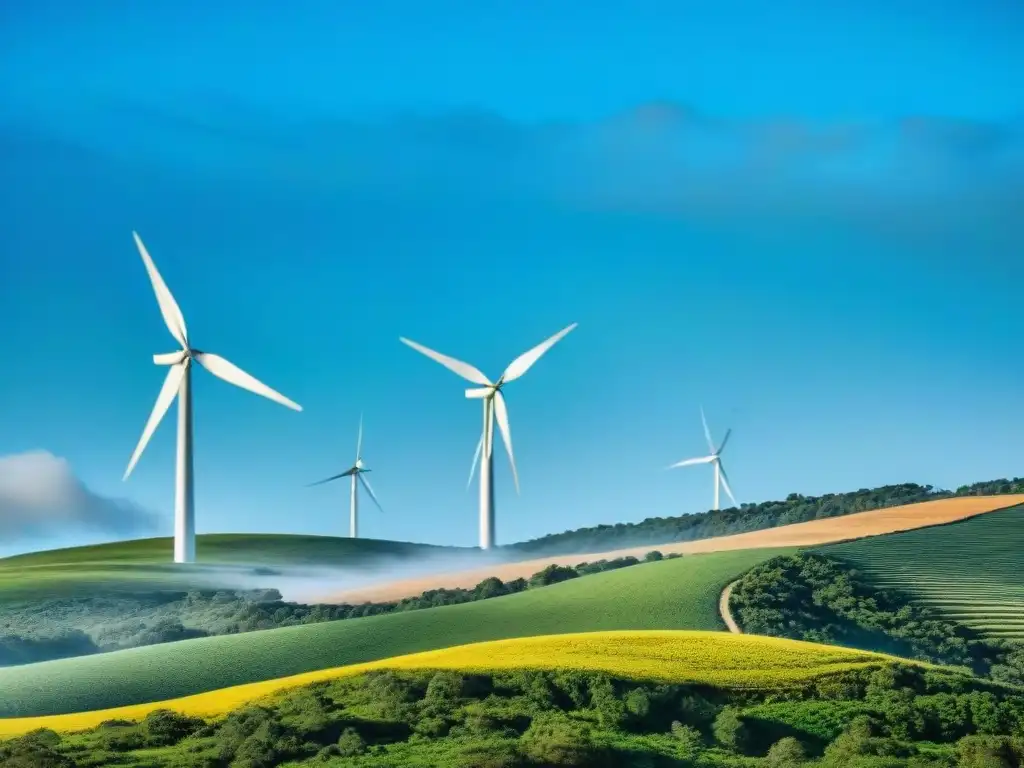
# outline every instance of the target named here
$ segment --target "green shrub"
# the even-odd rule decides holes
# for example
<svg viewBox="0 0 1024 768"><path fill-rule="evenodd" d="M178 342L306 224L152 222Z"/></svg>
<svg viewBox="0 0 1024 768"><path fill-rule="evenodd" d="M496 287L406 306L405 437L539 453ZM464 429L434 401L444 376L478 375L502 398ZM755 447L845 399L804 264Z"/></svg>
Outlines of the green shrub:
<svg viewBox="0 0 1024 768"><path fill-rule="evenodd" d="M785 737L772 745L766 756L765 764L771 768L793 768L802 764L806 761L807 755L801 743L795 737Z"/></svg>
<svg viewBox="0 0 1024 768"><path fill-rule="evenodd" d="M149 746L158 747L170 746L176 744L184 738L191 735L203 727L205 723L202 719L188 716L166 709L158 709L149 713L141 723L141 734Z"/></svg>
<svg viewBox="0 0 1024 768"><path fill-rule="evenodd" d="M727 705L719 712L713 723L712 731L717 742L730 749L742 753L748 745L749 735L747 727L740 716L738 710L735 706Z"/></svg>
<svg viewBox="0 0 1024 768"><path fill-rule="evenodd" d="M351 727L346 727L340 735L336 745L336 754L343 757L353 757L363 753L366 749L366 742L355 728Z"/></svg>
<svg viewBox="0 0 1024 768"><path fill-rule="evenodd" d="M606 756L590 742L590 730L585 724L558 713L545 713L533 720L530 726L520 739L520 746L523 753L534 762L554 766L597 766L603 763Z"/></svg>

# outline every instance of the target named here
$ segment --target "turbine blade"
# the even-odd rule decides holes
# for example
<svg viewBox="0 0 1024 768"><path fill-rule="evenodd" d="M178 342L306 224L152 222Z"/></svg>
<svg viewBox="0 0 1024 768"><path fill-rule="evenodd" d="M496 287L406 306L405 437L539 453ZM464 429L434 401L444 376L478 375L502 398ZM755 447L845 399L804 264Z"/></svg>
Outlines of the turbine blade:
<svg viewBox="0 0 1024 768"><path fill-rule="evenodd" d="M430 349L406 338L400 337L401 342L439 363L463 378L475 384L483 386L488 386L492 384L483 373L470 364L463 362Z"/></svg>
<svg viewBox="0 0 1024 768"><path fill-rule="evenodd" d="M205 368L219 378L232 384L260 395L294 410L303 411L300 406L286 397L265 385L224 358L212 353L199 352L194 354L195 359Z"/></svg>
<svg viewBox="0 0 1024 768"><path fill-rule="evenodd" d="M481 437L476 448L471 466L471 470L467 484L467 490L471 486L472 482L478 462L479 462L482 451L484 438L482 433Z"/></svg>
<svg viewBox="0 0 1024 768"><path fill-rule="evenodd" d="M307 485L306 487L311 487L326 483L345 477L350 476L356 470L351 469L347 471L325 479L320 481L315 482Z"/></svg>
<svg viewBox="0 0 1024 768"><path fill-rule="evenodd" d="M545 341L516 358L506 369L502 377L503 382L512 381L522 376L556 343L576 327L578 323L573 323Z"/></svg>
<svg viewBox="0 0 1024 768"><path fill-rule="evenodd" d="M361 472L357 476L359 482L362 484L372 500L379 510L383 513L383 510L376 497L368 481Z"/></svg>
<svg viewBox="0 0 1024 768"><path fill-rule="evenodd" d="M516 466L514 457L510 426L507 409L503 395L500 390L495 392L493 400L494 408L497 421L508 455L510 462L517 494L519 493L519 484Z"/></svg>
<svg viewBox="0 0 1024 768"><path fill-rule="evenodd" d="M740 507L730 487L724 467L719 460L719 470L720 480L724 489L732 500L735 507Z"/></svg>
<svg viewBox="0 0 1024 768"><path fill-rule="evenodd" d="M363 433L363 416L361 412L360 418L358 435L357 442L357 447L356 460L358 461L361 457L361 448Z"/></svg>
<svg viewBox="0 0 1024 768"><path fill-rule="evenodd" d="M188 349L187 331L184 319L179 307L157 269L147 250L138 234L133 231L133 237L144 263L157 299L162 316L167 327L171 334L184 348Z"/></svg>
<svg viewBox="0 0 1024 768"><path fill-rule="evenodd" d="M702 405L700 410L703 428L709 450L713 455L715 452L714 445L704 412Z"/></svg>
<svg viewBox="0 0 1024 768"><path fill-rule="evenodd" d="M170 367L140 439L123 476L123 481L129 477L152 435L178 393L188 362Z"/></svg>
<svg viewBox="0 0 1024 768"><path fill-rule="evenodd" d="M731 428L726 430L726 432L721 444L715 452L714 451L715 455L720 455L729 439L731 432Z"/></svg>
<svg viewBox="0 0 1024 768"><path fill-rule="evenodd" d="M708 456L706 457L694 458L681 461L669 466L668 468L674 468L693 465L708 463L714 460L714 456Z"/></svg>
<svg viewBox="0 0 1024 768"><path fill-rule="evenodd" d="M488 386L483 388L475 389L469 389L465 390L465 396L469 399L480 399L488 397L494 390Z"/></svg>

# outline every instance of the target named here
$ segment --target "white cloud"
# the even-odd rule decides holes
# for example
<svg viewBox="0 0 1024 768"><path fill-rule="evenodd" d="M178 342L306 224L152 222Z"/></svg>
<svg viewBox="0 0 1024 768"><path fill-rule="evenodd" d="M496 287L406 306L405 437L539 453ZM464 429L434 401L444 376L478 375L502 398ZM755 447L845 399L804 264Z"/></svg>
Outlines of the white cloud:
<svg viewBox="0 0 1024 768"><path fill-rule="evenodd" d="M119 535L154 531L158 525L155 516L130 501L103 497L91 491L77 478L66 460L42 450L0 457L0 538L8 540L24 537L67 535L69 528L97 531Z"/></svg>

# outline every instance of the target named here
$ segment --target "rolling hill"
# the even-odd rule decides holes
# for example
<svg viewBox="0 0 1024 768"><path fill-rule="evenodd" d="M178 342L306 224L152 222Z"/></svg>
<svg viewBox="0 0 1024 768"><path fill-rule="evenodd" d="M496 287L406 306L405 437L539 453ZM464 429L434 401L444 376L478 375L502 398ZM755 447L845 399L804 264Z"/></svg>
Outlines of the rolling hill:
<svg viewBox="0 0 1024 768"><path fill-rule="evenodd" d="M657 549L663 553L690 554L775 547L806 547L953 523L1024 502L1024 494L953 497L804 522L724 536L658 545ZM605 552L547 557L408 579L395 580L318 596L320 602L373 602L395 600L420 594L429 589L462 587L471 588L488 576L495 576L505 581L527 577L550 564L573 565L585 560L590 561L628 556L641 557L653 547L643 546Z"/></svg>
<svg viewBox="0 0 1024 768"><path fill-rule="evenodd" d="M231 576L260 574L272 576L274 567L319 569L367 566L394 566L413 561L428 563L434 558L444 558L446 562L478 562L483 553L475 549L367 539L278 534L206 534L197 537L197 563L191 567L172 563L173 541L170 537L144 539L36 552L0 559L0 598L56 597L92 594L100 589L105 591L147 588L185 589Z"/></svg>
<svg viewBox="0 0 1024 768"><path fill-rule="evenodd" d="M617 631L553 635L474 643L214 690L192 696L117 708L38 717L0 719L0 736L19 735L40 727L65 732L86 729L112 719L138 720L156 709L168 709L185 714L209 717L223 715L245 704L293 688L317 682L362 674L374 670L453 670L482 673L519 669L567 669L602 673L625 679L671 683L692 683L732 689L759 689L793 685L841 671L876 667L896 661L917 664L885 655L792 640L697 631Z"/></svg>
<svg viewBox="0 0 1024 768"><path fill-rule="evenodd" d="M197 639L0 669L0 717L56 714L112 707L179 697L225 687L466 643L529 636L605 630L678 629L724 630L716 605L722 588L740 574L768 558L791 551L749 549L661 561L598 574L508 596L459 605L332 622Z"/></svg>
<svg viewBox="0 0 1024 768"><path fill-rule="evenodd" d="M1024 639L1024 504L971 518L952 525L917 530L818 548L822 554L838 558L859 569L877 586L895 588L953 620L972 628L991 638Z"/></svg>

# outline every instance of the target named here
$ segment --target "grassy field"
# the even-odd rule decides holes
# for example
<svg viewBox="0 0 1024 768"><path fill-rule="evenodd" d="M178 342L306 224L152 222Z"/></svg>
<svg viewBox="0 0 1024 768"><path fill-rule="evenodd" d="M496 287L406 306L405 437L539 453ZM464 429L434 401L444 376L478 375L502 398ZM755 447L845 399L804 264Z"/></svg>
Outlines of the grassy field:
<svg viewBox="0 0 1024 768"><path fill-rule="evenodd" d="M61 732L88 729L110 719L138 720L155 709L166 708L186 714L210 717L225 714L249 702L299 686L380 669L403 670L454 670L482 673L519 669L570 669L591 672L602 672L617 678L672 683L693 683L733 689L777 688L845 670L877 666L892 661L893 657L849 649L782 639L697 631L620 631L519 638L472 644L407 655L215 690L192 696L125 707L52 716L0 719L0 736L15 736L43 726Z"/></svg>
<svg viewBox="0 0 1024 768"><path fill-rule="evenodd" d="M67 713L147 702L322 669L475 642L527 636L607 630L668 629L724 630L716 605L721 589L738 575L766 559L793 550L775 549L715 553L645 564L589 576L526 592L472 603L378 616L191 640L0 669L0 717Z"/></svg>
<svg viewBox="0 0 1024 768"><path fill-rule="evenodd" d="M860 569L878 586L897 588L948 617L978 630L990 637L1024 639L1024 509L1023 505L986 514L953 524L819 548L823 554L839 557Z"/></svg>
<svg viewBox="0 0 1024 768"><path fill-rule="evenodd" d="M242 572L241 566L258 566L271 570L275 567L347 567L424 557L449 555L472 558L475 550L369 539L355 539L323 536L240 534L210 534L197 536L197 564L191 567L172 563L173 538L154 538L37 552L0 559L0 598L60 597L104 591L146 588L185 588L216 579L217 573L210 566L219 565L234 566L234 572Z"/></svg>

